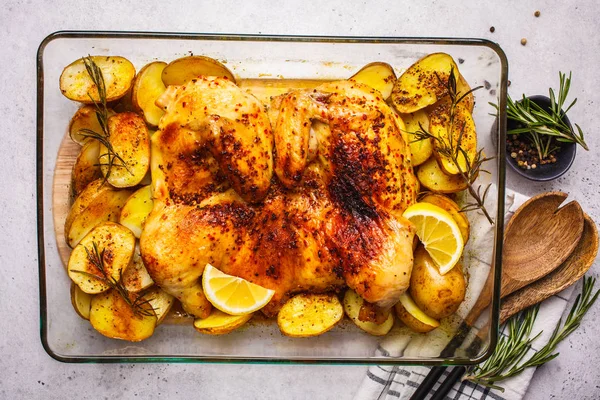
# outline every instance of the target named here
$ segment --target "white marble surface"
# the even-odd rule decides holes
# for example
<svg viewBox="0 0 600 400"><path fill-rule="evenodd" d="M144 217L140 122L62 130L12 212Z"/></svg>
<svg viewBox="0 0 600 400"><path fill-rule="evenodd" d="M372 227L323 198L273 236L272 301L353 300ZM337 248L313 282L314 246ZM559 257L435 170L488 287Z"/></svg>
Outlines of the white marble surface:
<svg viewBox="0 0 600 400"><path fill-rule="evenodd" d="M69 29L339 35L484 37L498 42L506 52L510 66L511 93L545 93L549 84L556 86L558 70L575 72L572 92L580 100L569 116L586 131L591 152L580 152L571 171L553 183L532 184L508 172L507 186L531 195L546 190L562 190L570 193L596 221L600 220L598 159L600 115L596 109L600 104L600 81L595 67L600 60L600 38L597 21L600 16L600 4L592 0L482 2L478 0L417 2L404 0L386 2L312 1L279 2L259 1L150 1L130 3L108 0L92 2L57 0L47 4L31 0L4 0L0 6L0 66L0 109L4 115L0 130L5 154L0 159L0 180L4 189L0 193L0 328L0 399L30 398L222 398L351 399L365 372L365 367L233 365L70 365L56 362L45 353L40 343L35 200L35 55L39 42L52 31ZM600 353L600 304L589 313L578 331L559 347L560 357L538 370L526 399L572 398L600 398L600 370L596 366ZM598 277L600 268L596 262L591 273ZM532 16L535 10L542 11L539 19ZM524 36L528 41L525 47L519 43Z"/></svg>

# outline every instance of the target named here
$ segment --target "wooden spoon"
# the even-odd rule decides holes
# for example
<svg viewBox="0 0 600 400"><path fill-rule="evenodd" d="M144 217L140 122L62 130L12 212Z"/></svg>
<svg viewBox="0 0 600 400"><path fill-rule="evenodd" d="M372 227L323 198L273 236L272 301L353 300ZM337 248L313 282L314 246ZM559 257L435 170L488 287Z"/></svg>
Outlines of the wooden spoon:
<svg viewBox="0 0 600 400"><path fill-rule="evenodd" d="M505 230L502 266L501 290L500 297L502 298L547 275L563 263L575 249L581 238L584 230L584 215L579 203L573 201L560 208L559 207L566 199L568 194L560 192L548 192L531 198L519 208L508 223ZM493 274L490 273L479 298L464 321L467 325L472 326L481 313L491 303L493 288Z"/></svg>
<svg viewBox="0 0 600 400"><path fill-rule="evenodd" d="M562 265L544 277L511 294L502 300L500 314L500 323L505 322L509 318L520 311L539 303L553 295L557 294L577 281L587 272L593 263L598 253L599 240L597 227L591 218L586 214L584 214L584 229L582 237L575 249L565 261Z"/></svg>

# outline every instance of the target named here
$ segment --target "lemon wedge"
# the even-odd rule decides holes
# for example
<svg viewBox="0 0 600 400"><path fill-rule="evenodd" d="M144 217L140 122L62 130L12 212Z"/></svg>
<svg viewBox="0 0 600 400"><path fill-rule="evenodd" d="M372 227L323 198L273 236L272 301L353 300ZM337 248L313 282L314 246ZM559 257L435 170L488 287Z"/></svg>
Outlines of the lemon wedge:
<svg viewBox="0 0 600 400"><path fill-rule="evenodd" d="M416 203L405 210L403 216L413 223L416 228L416 233L425 248L438 267L441 275L443 275L450 271L458 262L462 254L464 246L464 242L459 227L451 215L442 208L432 204L426 203Z"/></svg>
<svg viewBox="0 0 600 400"><path fill-rule="evenodd" d="M207 264L204 270L202 278L202 284L205 296L211 302L213 306L221 311L230 315L243 315L252 313L263 307L270 301L274 294L274 290L267 289L241 278L226 274L209 264Z"/></svg>

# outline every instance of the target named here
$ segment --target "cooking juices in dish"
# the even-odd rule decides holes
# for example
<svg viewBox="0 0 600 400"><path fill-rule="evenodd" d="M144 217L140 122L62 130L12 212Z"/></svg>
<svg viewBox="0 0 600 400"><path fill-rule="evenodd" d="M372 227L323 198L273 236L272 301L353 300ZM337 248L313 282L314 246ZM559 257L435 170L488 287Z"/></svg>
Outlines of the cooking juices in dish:
<svg viewBox="0 0 600 400"><path fill-rule="evenodd" d="M234 75L219 61L197 56L148 64L135 75L124 57L86 57L66 67L60 79L61 92L70 99L86 104L73 118L71 137L84 146L73 167L74 200L65 224L65 237L73 250L67 270L75 285L71 296L78 312L105 336L133 341L148 338L176 301L194 319L198 332L221 335L243 326L255 311L276 319L282 333L295 338L325 334L346 316L360 328L375 336L387 335L397 319L418 333L439 327L439 319L452 315L464 300L466 282L459 259L469 236L469 221L451 196L470 187L482 162L473 120L474 96L453 59L445 53L433 53L414 63L397 79L392 66L375 61L347 80L293 82L287 87L258 79L236 82Z"/></svg>

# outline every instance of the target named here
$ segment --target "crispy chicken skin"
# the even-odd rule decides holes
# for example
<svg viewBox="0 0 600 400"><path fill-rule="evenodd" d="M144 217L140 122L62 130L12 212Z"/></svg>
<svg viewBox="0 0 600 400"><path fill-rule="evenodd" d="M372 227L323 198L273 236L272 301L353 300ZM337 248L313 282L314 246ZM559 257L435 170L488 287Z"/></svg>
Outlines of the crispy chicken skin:
<svg viewBox="0 0 600 400"><path fill-rule="evenodd" d="M325 292L350 286L368 301L384 308L390 308L408 286L412 264L413 226L401 217L403 210L415 201L414 181L408 145L402 132L403 124L374 90L358 84L344 81L325 84L313 90L296 91L275 99L269 115L261 108L256 108L255 124L244 129L236 129L235 140L249 145L256 139L237 138L239 134L259 139L260 144L272 142L269 129L263 130L262 121L271 117L276 153L274 167L276 174L267 185L258 184L267 174L252 174L245 162L223 164L207 136L224 131L204 128L208 124L188 120L242 120L230 103L222 102L223 113L215 104L209 115L205 113L203 102L227 96L215 92L225 90L231 98L238 98L235 86L215 84L220 78L199 78L199 83L206 79L202 92L193 94L187 89L169 89L162 100L166 106L166 114L152 139L154 208L147 220L140 242L143 259L153 279L165 290L180 299L186 311L199 317L207 316L211 307L202 294L200 277L207 262L225 272L275 290L275 296L262 312L272 317L290 296L298 292ZM188 113L188 101L203 118ZM246 154L270 154L270 150L253 150ZM271 168L269 161L261 159L260 165ZM244 175L236 184L235 178Z"/></svg>

